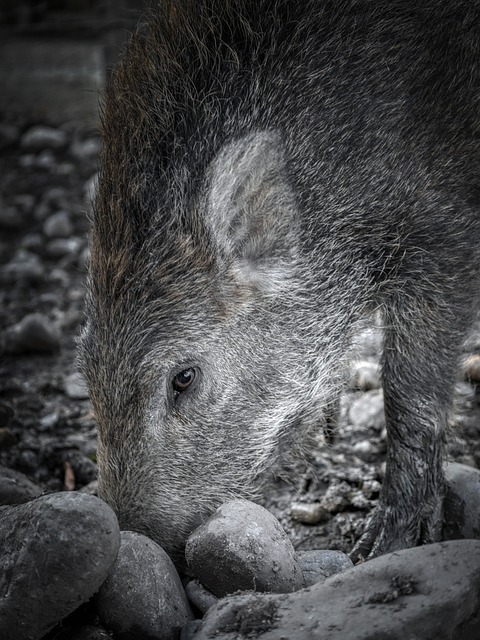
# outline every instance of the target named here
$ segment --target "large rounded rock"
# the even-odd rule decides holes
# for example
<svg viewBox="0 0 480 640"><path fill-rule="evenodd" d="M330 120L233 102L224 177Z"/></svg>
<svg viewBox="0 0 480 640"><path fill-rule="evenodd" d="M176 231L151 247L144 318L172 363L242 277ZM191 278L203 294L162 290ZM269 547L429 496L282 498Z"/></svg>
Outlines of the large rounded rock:
<svg viewBox="0 0 480 640"><path fill-rule="evenodd" d="M281 593L292 592L305 586L303 575L297 560L293 546L276 518L264 508L245 500L233 500L222 505L210 519L193 532L186 544L186 559L190 570L208 589L219 598L238 590L252 590Z"/></svg>
<svg viewBox="0 0 480 640"><path fill-rule="evenodd" d="M475 640L480 637L479 603L480 589L480 541L461 540L441 543L396 552L380 557L328 578L325 582L291 594L247 594L226 598L209 610L201 625L189 635L193 640L237 640L260 637L264 640L279 640L287 638L298 640L370 640L374 639L403 640Z"/></svg>
<svg viewBox="0 0 480 640"><path fill-rule="evenodd" d="M116 516L107 504L95 497L72 492L67 492L42 496L25 504L14 506L2 507L0 511L0 639L5 640L37 640L94 594L105 579L117 555L120 539Z"/></svg>
<svg viewBox="0 0 480 640"><path fill-rule="evenodd" d="M157 544L143 535L132 532L122 532L120 552L109 576L98 592L95 601L99 616L106 628L112 631L117 640L173 640L179 637L181 629L193 616L176 569L166 552Z"/></svg>

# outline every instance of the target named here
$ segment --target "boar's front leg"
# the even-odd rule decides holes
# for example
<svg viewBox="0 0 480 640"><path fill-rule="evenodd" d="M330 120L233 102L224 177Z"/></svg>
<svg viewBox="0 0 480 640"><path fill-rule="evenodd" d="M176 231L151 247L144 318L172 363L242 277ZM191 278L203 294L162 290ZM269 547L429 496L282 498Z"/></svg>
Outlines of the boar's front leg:
<svg viewBox="0 0 480 640"><path fill-rule="evenodd" d="M439 540L441 535L444 486L443 464L443 441L454 384L458 352L463 336L461 316L451 312L462 305L454 305L446 309L446 303L438 299L418 301L413 309L412 298L409 304L399 300L388 308L385 315L383 362L383 380L388 446L386 472L379 503L367 525L367 529L351 553L354 560L364 559L399 549Z"/></svg>

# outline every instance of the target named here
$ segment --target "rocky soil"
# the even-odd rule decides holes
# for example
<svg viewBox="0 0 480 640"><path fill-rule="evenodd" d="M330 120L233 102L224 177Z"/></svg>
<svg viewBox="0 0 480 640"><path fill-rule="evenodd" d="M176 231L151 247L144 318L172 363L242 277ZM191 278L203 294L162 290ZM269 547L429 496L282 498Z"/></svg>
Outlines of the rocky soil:
<svg viewBox="0 0 480 640"><path fill-rule="evenodd" d="M288 535L290 571L284 581L291 583L288 592L310 583L308 591L266 596L247 595L219 600L200 627L193 621L231 590L227 586L214 595L204 589L206 559L201 560L196 582L188 585L189 605L159 548L117 532L114 518L99 500L81 493L95 493L96 463L95 422L84 385L75 368L75 340L82 325L89 199L94 187L99 144L95 131L74 122L37 122L5 116L0 123L0 505L23 503L42 494L50 494L23 505L14 518L8 509L0 510L0 535L4 551L0 589L0 621L5 613L5 594L16 584L15 612L10 605L6 638L86 639L170 637L166 631L157 631L163 622L144 621L148 611L158 612L157 603L149 604L145 591L137 594L135 580L119 588L111 577L122 573L122 564L148 566L159 565L147 581L147 593L167 580L170 602L165 611L183 610L170 635L176 638L184 625L184 637L248 638L253 637L291 638L298 631L301 637L325 637L339 639L372 637L378 615L389 620L394 602L396 629L420 629L417 634L374 637L459 638L480 637L475 620L480 584L480 552L477 543L450 543L427 550L416 550L348 570L348 561L338 564L338 575L330 577L318 557L300 554L314 550L350 551L377 499L382 481L386 445L378 364L380 333L373 323L358 339L347 389L342 398L335 427L327 437L319 436L308 457L277 474L266 488L263 503ZM478 327L466 343L447 446L449 460L468 466L453 474L450 514L458 507L463 531L451 523L449 537L478 537L478 476L467 468L480 468L480 331ZM418 627L418 606L434 621L450 605L458 616L442 629ZM31 563L47 542L61 554L63 570L56 563ZM134 623L112 612L114 606L124 612L130 602ZM441 594L435 601L418 599L431 589ZM447 591L454 571L461 586L454 592ZM45 597L31 607L33 589ZM332 599L332 593L349 593L348 601ZM436 578L431 573L432 557L439 559ZM339 609L346 613L341 624L332 612ZM253 586L248 581L233 583L239 590ZM323 621L312 603L322 601ZM365 583L374 589L367 598L361 591ZM233 539L243 527L231 523ZM366 635L353 635L352 629L361 627ZM320 633L328 621L330 636ZM250 569L243 568L240 575L248 577ZM262 535L263 543L275 534Z"/></svg>

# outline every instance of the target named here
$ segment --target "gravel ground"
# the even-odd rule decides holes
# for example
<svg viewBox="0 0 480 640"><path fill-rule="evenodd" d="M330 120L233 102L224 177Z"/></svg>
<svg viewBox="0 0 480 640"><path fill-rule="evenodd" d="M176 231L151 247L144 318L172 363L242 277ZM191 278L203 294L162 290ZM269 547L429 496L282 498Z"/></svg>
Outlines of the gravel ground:
<svg viewBox="0 0 480 640"><path fill-rule="evenodd" d="M95 427L85 390L75 382L75 340L83 320L84 282L88 223L87 219L88 197L96 172L98 140L93 131L85 131L71 121L57 126L4 119L0 124L0 318L1 345L0 376L0 464L25 472L49 491L80 487L95 479Z"/></svg>
<svg viewBox="0 0 480 640"><path fill-rule="evenodd" d="M0 122L0 465L26 474L47 492L73 490L94 491L97 471L95 422L85 389L75 369L75 341L83 321L84 285L87 242L89 196L94 185L99 144L95 132L74 122L36 122L5 116ZM348 387L341 400L335 430L327 438L319 436L308 459L294 464L266 486L263 504L277 517L297 550L326 549L349 551L379 495L386 449L378 361L380 333L373 325L359 336ZM465 357L471 357L469 369L474 381L460 373L447 447L449 460L480 468L480 401L480 330L478 326L465 346Z"/></svg>

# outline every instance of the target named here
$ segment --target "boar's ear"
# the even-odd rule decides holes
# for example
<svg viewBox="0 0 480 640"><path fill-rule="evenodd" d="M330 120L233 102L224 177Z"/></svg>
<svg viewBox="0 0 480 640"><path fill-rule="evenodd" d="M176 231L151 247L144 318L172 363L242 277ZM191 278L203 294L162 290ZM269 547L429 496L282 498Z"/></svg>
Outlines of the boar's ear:
<svg viewBox="0 0 480 640"><path fill-rule="evenodd" d="M293 270L298 241L296 208L293 193L289 183L283 143L278 134L261 132L227 144L210 166L206 189L206 214L211 233L217 247L226 260L230 270L240 285L256 288L266 293L274 293L284 287Z"/></svg>

